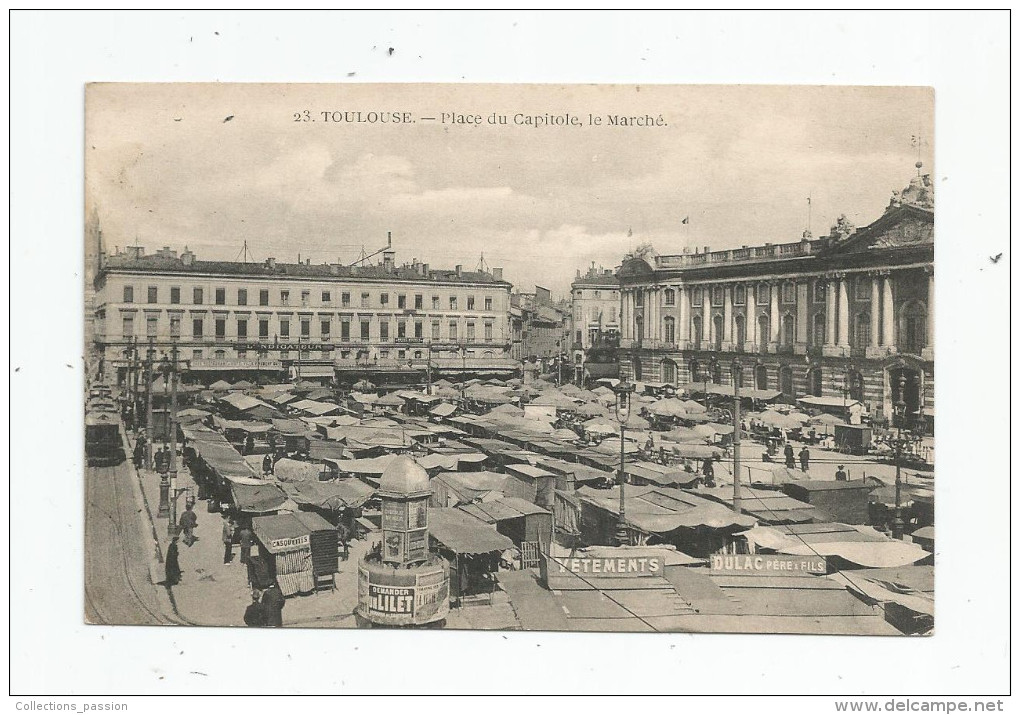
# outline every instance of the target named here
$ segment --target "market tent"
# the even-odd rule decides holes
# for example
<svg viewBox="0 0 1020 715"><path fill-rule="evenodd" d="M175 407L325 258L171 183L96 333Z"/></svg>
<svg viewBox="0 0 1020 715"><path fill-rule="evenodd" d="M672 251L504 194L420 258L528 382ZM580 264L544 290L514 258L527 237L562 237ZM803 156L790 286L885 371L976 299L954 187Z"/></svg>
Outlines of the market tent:
<svg viewBox="0 0 1020 715"><path fill-rule="evenodd" d="M375 384L368 380L363 379L353 384L353 389L360 392L375 389Z"/></svg>
<svg viewBox="0 0 1020 715"><path fill-rule="evenodd" d="M599 418L594 418L583 423L582 426L585 431L594 434L614 434L619 431L619 427L611 424L607 421Z"/></svg>
<svg viewBox="0 0 1020 715"><path fill-rule="evenodd" d="M581 392L581 388L580 388L572 383L567 383L560 388L560 392L565 395L572 398L576 398Z"/></svg>
<svg viewBox="0 0 1020 715"><path fill-rule="evenodd" d="M276 461L274 468L274 476L282 482L297 481L318 481L322 476L324 471L321 464L316 464L285 458Z"/></svg>
<svg viewBox="0 0 1020 715"><path fill-rule="evenodd" d="M628 523L647 533L666 533L682 527L692 529L703 527L714 529L748 528L754 526L755 520L751 517L737 514L727 507L704 498L679 490L654 487L629 487L625 493L626 519ZM618 517L619 513L620 487L600 490L585 486L577 491L576 495L581 501Z"/></svg>
<svg viewBox="0 0 1020 715"><path fill-rule="evenodd" d="M381 475L397 455L393 454L388 454L379 457L358 459L338 460L336 463L340 471L352 474Z"/></svg>
<svg viewBox="0 0 1020 715"><path fill-rule="evenodd" d="M285 435L300 436L304 435L308 430L308 426L300 420L294 419L272 419L271 422L273 429L280 433Z"/></svg>
<svg viewBox="0 0 1020 715"><path fill-rule="evenodd" d="M290 403L289 407L302 411L314 416L322 416L333 413L337 413L341 410L340 406L336 404L304 399L296 402Z"/></svg>
<svg viewBox="0 0 1020 715"><path fill-rule="evenodd" d="M511 404L501 404L488 412L489 415L502 414L512 415L514 416L523 417L525 413L524 410Z"/></svg>
<svg viewBox="0 0 1020 715"><path fill-rule="evenodd" d="M697 414L706 412L708 410L700 403L690 399L680 400L687 413L692 414Z"/></svg>
<svg viewBox="0 0 1020 715"><path fill-rule="evenodd" d="M239 511L246 513L263 514L279 510L287 501L287 496L277 484L249 479L228 478L234 505Z"/></svg>
<svg viewBox="0 0 1020 715"><path fill-rule="evenodd" d="M578 435L570 429L561 428L553 431L549 436L557 439L566 440L570 440L570 441L578 439Z"/></svg>
<svg viewBox="0 0 1020 715"><path fill-rule="evenodd" d="M797 404L804 407L822 409L832 409L839 408L841 411L844 407L848 409L853 406L859 405L861 403L851 399L847 399L841 396L837 397L829 396L806 396L797 399Z"/></svg>
<svg viewBox="0 0 1020 715"><path fill-rule="evenodd" d="M377 405L387 407L403 407L405 404L405 399L393 393L390 393L379 398L375 403Z"/></svg>
<svg viewBox="0 0 1020 715"><path fill-rule="evenodd" d="M245 380L241 380L232 385L232 389L238 390L249 389L253 387L253 384Z"/></svg>
<svg viewBox="0 0 1020 715"><path fill-rule="evenodd" d="M448 417L452 415L456 412L457 407L449 403L442 403L437 405L430 410L430 415L438 417Z"/></svg>
<svg viewBox="0 0 1020 715"><path fill-rule="evenodd" d="M482 521L465 513L458 509L437 507L429 510L429 532L432 538L454 553L464 555L500 552L514 547L513 541Z"/></svg>
<svg viewBox="0 0 1020 715"><path fill-rule="evenodd" d="M929 557L929 553L918 545L897 540L890 540L886 542L841 542L792 545L779 550L780 554L805 555L837 556L853 564L868 568L884 568L910 565Z"/></svg>
<svg viewBox="0 0 1020 715"><path fill-rule="evenodd" d="M704 433L696 429L692 429L681 427L677 427L667 432L659 433L661 440L679 443L691 443L704 444L706 437Z"/></svg>
<svg viewBox="0 0 1020 715"><path fill-rule="evenodd" d="M801 428L803 423L797 419L774 410L767 410L759 414L758 421L767 426L780 429L788 429L792 430Z"/></svg>
<svg viewBox="0 0 1020 715"><path fill-rule="evenodd" d="M463 452L452 454L430 454L414 459L418 464L427 470L442 469L453 471L458 471L461 463L474 464L485 461L488 457L484 454L479 452Z"/></svg>
<svg viewBox="0 0 1020 715"><path fill-rule="evenodd" d="M293 502L299 505L309 505L314 507L336 511L346 508L357 508L362 506L374 495L375 491L372 487L357 479L347 479L323 482L316 481L296 482L290 482L280 485Z"/></svg>
<svg viewBox="0 0 1020 715"><path fill-rule="evenodd" d="M569 397L561 393L550 393L543 394L531 401L531 404L538 406L551 406L558 409L571 410L577 408L577 403Z"/></svg>
<svg viewBox="0 0 1020 715"><path fill-rule="evenodd" d="M682 400L674 398L668 398L659 401L648 408L649 413L659 416L681 416L686 415L688 411L685 406Z"/></svg>
<svg viewBox="0 0 1020 715"><path fill-rule="evenodd" d="M601 417L608 416L608 410L596 402L581 404L576 409L576 413L579 417L586 418Z"/></svg>
<svg viewBox="0 0 1020 715"><path fill-rule="evenodd" d="M231 389L232 386L231 383L221 379L213 383L208 388L215 391L223 391Z"/></svg>
<svg viewBox="0 0 1020 715"><path fill-rule="evenodd" d="M440 473L431 481L432 495L430 505L438 507L453 507L489 498L502 497L507 475L488 471L474 472L455 472L450 471Z"/></svg>
<svg viewBox="0 0 1020 715"><path fill-rule="evenodd" d="M663 445L673 454L682 458L695 459L713 459L722 456L723 450L714 446L704 444L682 443Z"/></svg>
<svg viewBox="0 0 1020 715"><path fill-rule="evenodd" d="M696 472L687 472L649 462L627 462L625 467L626 474L636 479L635 483L640 485L641 480L655 485L668 487L680 485L687 485L699 479L701 475Z"/></svg>
<svg viewBox="0 0 1020 715"><path fill-rule="evenodd" d="M272 516L256 517L252 519L252 529L261 546L266 550L275 567L276 580L285 596L314 590L313 569L311 547L311 530L299 519L289 512Z"/></svg>

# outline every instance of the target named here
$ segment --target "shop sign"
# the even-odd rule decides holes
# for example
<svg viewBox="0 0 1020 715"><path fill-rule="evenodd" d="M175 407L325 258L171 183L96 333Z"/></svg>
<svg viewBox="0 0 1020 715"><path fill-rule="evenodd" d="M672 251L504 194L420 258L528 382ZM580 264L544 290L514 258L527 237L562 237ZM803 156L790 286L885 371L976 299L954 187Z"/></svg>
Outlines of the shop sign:
<svg viewBox="0 0 1020 715"><path fill-rule="evenodd" d="M568 573L586 576L590 575L604 577L646 577L663 575L663 560L661 556L651 556L647 555L635 556L628 555L619 557L551 557L550 574L564 574Z"/></svg>
<svg viewBox="0 0 1020 715"><path fill-rule="evenodd" d="M233 359L225 358L221 359L213 358L194 358L189 361L191 369L206 369L210 370L221 369L225 370L234 369L250 369L277 370L282 369L282 362L275 360Z"/></svg>
<svg viewBox="0 0 1020 715"><path fill-rule="evenodd" d="M827 559L823 556L801 556L778 554L739 554L735 555L715 554L710 557L710 569L716 571L739 572L746 573L772 575L827 574Z"/></svg>
<svg viewBox="0 0 1020 715"><path fill-rule="evenodd" d="M423 344L423 338L417 337L399 337L394 339L394 344Z"/></svg>
<svg viewBox="0 0 1020 715"><path fill-rule="evenodd" d="M389 615L404 614L412 617L414 612L415 590L413 586L404 587L398 586L386 586L370 583L368 585L368 608L370 612Z"/></svg>
<svg viewBox="0 0 1020 715"><path fill-rule="evenodd" d="M279 550L285 550L308 546L310 543L310 536L306 534L298 537L277 539L271 540L269 545L272 549Z"/></svg>
<svg viewBox="0 0 1020 715"><path fill-rule="evenodd" d="M445 571L441 570L430 574L418 574L417 579L414 611L415 619L421 622L425 622L447 613L449 604L449 583Z"/></svg>
<svg viewBox="0 0 1020 715"><path fill-rule="evenodd" d="M272 343L260 342L237 342L234 347L239 350L264 351L272 350L277 351L332 351L336 349L334 345L328 343L296 342L276 342Z"/></svg>

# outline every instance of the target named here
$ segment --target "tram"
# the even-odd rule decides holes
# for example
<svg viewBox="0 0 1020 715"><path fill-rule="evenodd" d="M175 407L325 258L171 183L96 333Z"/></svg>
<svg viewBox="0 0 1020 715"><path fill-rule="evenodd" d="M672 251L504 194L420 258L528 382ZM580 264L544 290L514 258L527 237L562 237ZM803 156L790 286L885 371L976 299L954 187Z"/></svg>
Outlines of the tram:
<svg viewBox="0 0 1020 715"><path fill-rule="evenodd" d="M111 402L100 400L91 400L86 411L85 422L85 445L86 461L88 466L113 466L121 463L126 459L121 430L121 421L115 405Z"/></svg>

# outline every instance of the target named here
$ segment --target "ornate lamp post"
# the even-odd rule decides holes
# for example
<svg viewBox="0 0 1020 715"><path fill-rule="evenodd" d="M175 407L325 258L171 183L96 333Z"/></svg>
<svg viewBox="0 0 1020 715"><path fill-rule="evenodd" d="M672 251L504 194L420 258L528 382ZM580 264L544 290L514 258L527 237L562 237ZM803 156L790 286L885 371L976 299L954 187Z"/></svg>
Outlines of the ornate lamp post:
<svg viewBox="0 0 1020 715"><path fill-rule="evenodd" d="M175 522L171 509L171 480L169 472L163 472L160 476L160 499L157 514L158 518L169 518L168 530L172 532ZM171 368L165 353L158 369L163 374L164 384L164 394L169 393L168 386ZM150 445L155 439L155 432L150 419ZM175 456L171 456L171 467L176 472ZM150 394L153 379L150 374L149 384ZM151 404L151 393L150 395L150 406ZM172 449L171 454L175 454Z"/></svg>
<svg viewBox="0 0 1020 715"><path fill-rule="evenodd" d="M903 425L906 415L906 405L903 397L906 380L901 371L898 386L898 394L894 406L894 417L897 428L897 436L894 442L896 471L895 476L895 514L892 529L894 538L902 540L904 533L904 526L901 503L901 470L902 452L905 442L903 435Z"/></svg>
<svg viewBox="0 0 1020 715"><path fill-rule="evenodd" d="M624 440L625 436L625 427L630 415L631 405L631 395L635 390L635 386L627 382L621 382L613 388L616 395L616 401L615 416L620 425L620 469L618 477L618 481L620 488L620 494L619 517L617 525L616 537L619 544L624 546L629 540L628 532L625 524L625 485L626 481Z"/></svg>

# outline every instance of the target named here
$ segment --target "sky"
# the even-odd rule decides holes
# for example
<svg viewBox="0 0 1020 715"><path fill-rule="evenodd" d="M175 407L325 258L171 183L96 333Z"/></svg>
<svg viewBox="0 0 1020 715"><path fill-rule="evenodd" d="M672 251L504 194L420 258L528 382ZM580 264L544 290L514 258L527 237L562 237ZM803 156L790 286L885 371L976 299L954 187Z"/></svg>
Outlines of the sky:
<svg viewBox="0 0 1020 715"><path fill-rule="evenodd" d="M398 263L418 259L438 268L478 266L481 257L523 292L539 284L564 297L577 270L593 264L614 269L628 250L648 241L663 255L708 246L712 249L798 241L809 220L814 236L825 235L841 213L859 227L873 221L915 174L918 158L933 176L934 94L927 88L858 87L550 85L350 85L175 84L94 84L86 92L86 210L99 216L107 251L137 243L151 252L160 247L189 248L201 259L238 260L245 241L254 260L349 262L383 247L390 231ZM398 113L414 122L380 123L333 121L321 112ZM581 126L533 126L514 116L576 115ZM612 116L651 118L653 126L611 126ZM445 114L481 123L442 122ZM489 124L491 115L506 117L506 124Z"/></svg>

